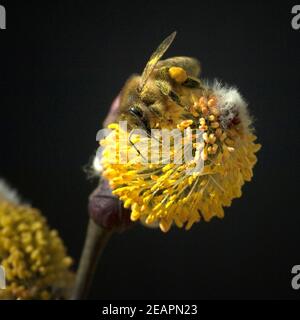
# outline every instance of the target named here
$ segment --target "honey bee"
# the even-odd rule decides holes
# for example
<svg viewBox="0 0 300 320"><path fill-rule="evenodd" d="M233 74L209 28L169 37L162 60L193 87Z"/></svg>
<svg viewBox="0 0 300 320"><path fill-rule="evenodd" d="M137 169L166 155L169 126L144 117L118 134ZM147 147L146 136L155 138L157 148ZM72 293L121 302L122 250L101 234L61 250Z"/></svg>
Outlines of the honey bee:
<svg viewBox="0 0 300 320"><path fill-rule="evenodd" d="M164 60L160 60L174 40L177 32L172 32L158 47L152 55L145 68L142 75L133 75L127 81L120 94L120 104L118 120L127 120L128 130L138 128L143 130L150 136L152 128L174 128L180 120L194 117L190 111L190 107L193 102L193 97L199 97L205 89L198 78L200 73L200 63L194 58L180 56L171 58Z"/></svg>

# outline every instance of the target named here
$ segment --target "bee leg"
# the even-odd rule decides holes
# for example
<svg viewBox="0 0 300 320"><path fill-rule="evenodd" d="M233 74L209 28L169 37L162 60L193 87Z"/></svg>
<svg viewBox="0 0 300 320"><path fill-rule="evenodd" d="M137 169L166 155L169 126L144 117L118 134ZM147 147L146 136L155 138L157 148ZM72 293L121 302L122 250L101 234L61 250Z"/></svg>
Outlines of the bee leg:
<svg viewBox="0 0 300 320"><path fill-rule="evenodd" d="M183 107L182 102L181 104L180 98L175 91L174 91L169 83L170 82L168 82L164 80L157 80L156 83L157 87L161 90L160 91L163 95L167 96L172 100L179 105Z"/></svg>
<svg viewBox="0 0 300 320"><path fill-rule="evenodd" d="M130 143L141 157L146 161L147 161L149 160L145 158L140 151L135 145L135 144L131 139L132 135L134 132L135 131L131 131L129 135L128 139Z"/></svg>
<svg viewBox="0 0 300 320"><path fill-rule="evenodd" d="M199 79L192 77L188 76L187 80L183 83L181 84L185 87L193 89L197 88L198 89L204 89L204 87L202 83Z"/></svg>
<svg viewBox="0 0 300 320"><path fill-rule="evenodd" d="M163 83L160 85L161 92L163 88L165 93L169 91L169 92L173 93L175 92L171 90L170 85L167 79L168 79L169 68L171 67L164 66L159 69L160 74L159 74L162 79L156 81L158 81ZM181 84L182 86L187 87L193 89L199 89L203 88L203 84L202 84L201 80L194 76L192 71L192 75L187 72L187 79L183 82ZM172 99L175 101L176 101L174 98ZM184 68L180 67L181 68L183 69Z"/></svg>
<svg viewBox="0 0 300 320"><path fill-rule="evenodd" d="M174 66L183 68L187 73L189 76L194 77L199 77L200 71L201 71L201 67L199 62L197 59L188 57L175 57L163 60L162 59L159 63L158 61L157 67L159 68L166 67L170 68L170 67Z"/></svg>

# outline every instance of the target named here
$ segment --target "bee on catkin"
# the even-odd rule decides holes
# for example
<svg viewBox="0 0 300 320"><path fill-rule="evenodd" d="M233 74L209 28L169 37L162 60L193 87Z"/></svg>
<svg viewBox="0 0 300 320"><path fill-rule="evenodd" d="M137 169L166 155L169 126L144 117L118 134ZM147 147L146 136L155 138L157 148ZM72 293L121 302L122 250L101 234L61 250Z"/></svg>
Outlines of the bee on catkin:
<svg viewBox="0 0 300 320"><path fill-rule="evenodd" d="M247 109L247 105L237 89L216 83L210 84L200 79L200 64L196 59L188 57L175 57L164 60L160 60L175 38L175 31L163 41L152 55L141 75L135 75L129 78L121 92L117 121L107 126L113 131L100 143L104 149L102 156L103 176L107 178L114 193L124 202L124 206L132 210L131 217L133 221L140 220L148 226L159 226L162 231L167 232L173 224L188 229L195 223L203 219L208 222L214 216L221 218L224 216L223 206L230 206L232 199L241 196L241 188L245 181L250 181L253 175L252 169L257 160L255 154L261 146L254 143L256 138L253 133L252 122ZM173 135L169 145L168 163L162 137L153 135L154 130L177 130L177 135ZM188 143L188 137L191 142L189 149L193 158L184 162L182 151ZM201 170L191 171L200 160L203 164ZM148 146L157 143L160 148L155 153ZM179 136L183 147L177 148L175 140ZM145 133L139 136L134 133L137 128ZM156 161L135 161L141 158L151 160L156 157ZM127 124L126 130L119 124L125 120Z"/></svg>

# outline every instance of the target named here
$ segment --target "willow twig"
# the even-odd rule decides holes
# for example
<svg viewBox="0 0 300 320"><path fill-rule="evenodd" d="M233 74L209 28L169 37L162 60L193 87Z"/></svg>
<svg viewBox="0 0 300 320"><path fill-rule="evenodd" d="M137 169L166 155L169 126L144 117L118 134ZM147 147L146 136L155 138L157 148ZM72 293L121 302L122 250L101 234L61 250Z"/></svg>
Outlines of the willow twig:
<svg viewBox="0 0 300 320"><path fill-rule="evenodd" d="M75 284L71 300L79 300L86 299L96 270L97 264L102 253L113 231L102 228L98 225L90 218L87 230L87 233L83 250L80 260L79 267L77 272Z"/></svg>

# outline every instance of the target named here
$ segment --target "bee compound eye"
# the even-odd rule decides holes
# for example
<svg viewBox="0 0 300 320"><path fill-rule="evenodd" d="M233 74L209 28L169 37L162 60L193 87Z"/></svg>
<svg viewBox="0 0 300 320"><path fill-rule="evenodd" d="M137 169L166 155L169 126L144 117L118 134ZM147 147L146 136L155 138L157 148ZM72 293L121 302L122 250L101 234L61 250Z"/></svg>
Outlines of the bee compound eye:
<svg viewBox="0 0 300 320"><path fill-rule="evenodd" d="M131 108L130 106L129 113L137 117L142 118L143 118L143 111L137 106L132 106Z"/></svg>

